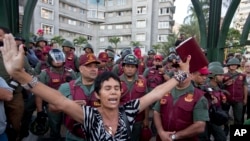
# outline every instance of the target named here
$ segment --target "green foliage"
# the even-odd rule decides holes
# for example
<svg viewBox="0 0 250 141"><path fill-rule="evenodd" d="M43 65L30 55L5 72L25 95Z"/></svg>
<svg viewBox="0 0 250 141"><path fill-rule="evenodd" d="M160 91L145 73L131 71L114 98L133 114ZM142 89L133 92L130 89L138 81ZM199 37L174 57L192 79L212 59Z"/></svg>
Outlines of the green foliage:
<svg viewBox="0 0 250 141"><path fill-rule="evenodd" d="M191 37L195 37L197 42L201 41L200 40L200 35L198 23L197 21L192 21L191 24L182 24L180 27L179 31L180 33L184 33L186 37L186 38Z"/></svg>
<svg viewBox="0 0 250 141"><path fill-rule="evenodd" d="M80 36L74 39L73 40L74 45L78 46L83 44L87 44L88 42L87 38L84 37L84 36Z"/></svg>
<svg viewBox="0 0 250 141"><path fill-rule="evenodd" d="M134 47L138 47L142 45L139 41L132 41L131 40L130 45Z"/></svg>
<svg viewBox="0 0 250 141"><path fill-rule="evenodd" d="M119 46L117 46L119 42L121 42L120 38L115 36L111 37L110 37L108 41L110 41L108 42L115 45L115 53L117 51L117 47Z"/></svg>
<svg viewBox="0 0 250 141"><path fill-rule="evenodd" d="M59 35L60 36L55 36L50 40L53 42L59 44L60 47L65 39L61 36Z"/></svg>
<svg viewBox="0 0 250 141"><path fill-rule="evenodd" d="M177 35L176 34L172 34L168 36L168 42L163 42L162 45L161 50L159 52L164 55L167 56L169 51L169 48L174 47L177 37Z"/></svg>

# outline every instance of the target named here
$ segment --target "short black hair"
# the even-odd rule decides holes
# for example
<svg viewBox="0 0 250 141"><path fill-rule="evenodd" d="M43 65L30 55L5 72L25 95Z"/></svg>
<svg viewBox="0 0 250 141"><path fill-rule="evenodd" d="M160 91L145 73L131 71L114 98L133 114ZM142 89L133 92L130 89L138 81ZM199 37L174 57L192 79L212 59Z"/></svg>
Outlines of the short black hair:
<svg viewBox="0 0 250 141"><path fill-rule="evenodd" d="M7 34L11 33L9 29L6 27L0 26L0 30L3 30L4 33Z"/></svg>
<svg viewBox="0 0 250 141"><path fill-rule="evenodd" d="M104 72L96 78L94 83L95 85L94 91L99 95L99 92L102 86L103 82L109 80L111 78L112 78L119 83L120 87L121 90L121 82L119 76L118 77L115 73L107 71L108 72Z"/></svg>

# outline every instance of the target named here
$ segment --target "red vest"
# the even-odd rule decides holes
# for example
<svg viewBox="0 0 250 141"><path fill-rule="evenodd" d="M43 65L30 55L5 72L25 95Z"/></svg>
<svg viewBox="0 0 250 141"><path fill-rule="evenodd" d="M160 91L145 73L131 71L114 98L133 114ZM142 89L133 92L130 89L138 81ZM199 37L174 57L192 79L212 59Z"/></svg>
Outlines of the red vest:
<svg viewBox="0 0 250 141"><path fill-rule="evenodd" d="M143 61L141 61L140 63L139 61L138 70L138 74L141 75L142 75L145 69L145 65Z"/></svg>
<svg viewBox="0 0 250 141"><path fill-rule="evenodd" d="M119 63L118 66L118 76L121 76L124 72L122 67L122 63Z"/></svg>
<svg viewBox="0 0 250 141"><path fill-rule="evenodd" d="M71 53L67 53L66 56L65 65L63 65L67 68L69 68L75 71L77 70L76 66L75 65L75 57L74 53L70 52Z"/></svg>
<svg viewBox="0 0 250 141"><path fill-rule="evenodd" d="M179 131L184 129L193 124L193 110L198 100L203 96L204 92L196 88L194 89L194 93L188 93L183 95L179 97L175 104L173 104L173 98L171 94L169 93L164 96L161 100L160 102L161 106L160 110L162 126L165 131ZM198 139L196 136L191 138L180 140L181 141L197 141ZM160 141L159 135L157 138L157 141Z"/></svg>
<svg viewBox="0 0 250 141"><path fill-rule="evenodd" d="M157 71L155 67L151 67L151 69L150 67L146 78L148 80L147 82L147 86L150 88L154 88L159 85L163 83L164 82L164 78L163 76L164 74L158 70Z"/></svg>
<svg viewBox="0 0 250 141"><path fill-rule="evenodd" d="M36 49L34 50L35 54L40 61L44 61L45 59L45 57L42 50L38 49Z"/></svg>
<svg viewBox="0 0 250 141"><path fill-rule="evenodd" d="M86 105L95 107L99 107L100 106L100 102L99 101L95 96L95 92L92 92L90 96L87 96L84 91L79 85L75 85L75 80L73 80L69 82L71 97L72 95L72 100L84 100L86 101ZM64 120L65 124L65 125L70 132L74 135L81 138L85 138L86 137L85 133L82 128L80 123L77 122L67 115L65 114Z"/></svg>
<svg viewBox="0 0 250 141"><path fill-rule="evenodd" d="M48 83L48 86L53 87L51 88L57 89L59 88L61 84L66 82L66 78L68 77L72 77L70 71L64 68L63 74L61 74L50 71L50 68L46 68L48 69L44 69L48 75L50 79Z"/></svg>
<svg viewBox="0 0 250 141"><path fill-rule="evenodd" d="M225 85L225 88L230 94L227 98L229 102L241 102L243 101L244 91L244 82L246 78L246 76L245 75L241 73L236 76L235 77L237 78L233 78L229 80L228 79L232 76L228 73L227 72L224 76L224 80L228 82L228 81L232 81L232 84L230 85Z"/></svg>
<svg viewBox="0 0 250 141"><path fill-rule="evenodd" d="M138 78L135 83L131 89L128 88L126 82L122 81L121 80L122 91L121 104L122 105L127 102L131 100L139 98L145 95L146 93L147 86L146 85L146 79L142 76L139 75ZM139 113L136 117L135 121L137 122L138 121L143 121L145 117L145 112L140 112L142 113Z"/></svg>
<svg viewBox="0 0 250 141"><path fill-rule="evenodd" d="M152 67L153 65L153 63L154 59L152 58L147 58L146 63L147 68L148 67Z"/></svg>

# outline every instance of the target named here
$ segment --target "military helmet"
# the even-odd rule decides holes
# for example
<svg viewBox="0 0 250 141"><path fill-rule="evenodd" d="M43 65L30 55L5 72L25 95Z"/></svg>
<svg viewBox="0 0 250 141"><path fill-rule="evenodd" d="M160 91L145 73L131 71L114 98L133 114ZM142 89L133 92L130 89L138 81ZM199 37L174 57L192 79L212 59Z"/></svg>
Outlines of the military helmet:
<svg viewBox="0 0 250 141"><path fill-rule="evenodd" d="M31 43L35 45L35 42L33 38L29 38L29 43Z"/></svg>
<svg viewBox="0 0 250 141"><path fill-rule="evenodd" d="M220 62L216 61L209 63L208 67L215 66L221 66L222 68L222 64Z"/></svg>
<svg viewBox="0 0 250 141"><path fill-rule="evenodd" d="M132 54L127 54L129 55L126 55L122 62L122 65L127 64L134 65L138 65L138 60L136 56Z"/></svg>
<svg viewBox="0 0 250 141"><path fill-rule="evenodd" d="M44 41L46 44L47 46L47 41L48 43L47 39L46 39L42 36L41 36L37 38L36 42L37 44L41 41Z"/></svg>
<svg viewBox="0 0 250 141"><path fill-rule="evenodd" d="M105 50L106 51L108 51L115 52L112 46L108 46Z"/></svg>
<svg viewBox="0 0 250 141"><path fill-rule="evenodd" d="M90 48L92 51L93 54L93 48L91 44L87 43L84 47L83 50L87 49L85 48Z"/></svg>
<svg viewBox="0 0 250 141"><path fill-rule="evenodd" d="M232 65L236 65L240 66L240 62L239 59L235 58L230 58L232 59L229 59L226 65L228 66Z"/></svg>
<svg viewBox="0 0 250 141"><path fill-rule="evenodd" d="M69 47L73 49L75 49L75 47L73 43L74 42L72 42L68 40L64 40L62 44L62 47Z"/></svg>
<svg viewBox="0 0 250 141"><path fill-rule="evenodd" d="M114 58L115 56L116 55L112 52L109 52L107 53L109 58Z"/></svg>
<svg viewBox="0 0 250 141"><path fill-rule="evenodd" d="M176 61L180 58L175 54L170 54L167 58L168 63L169 62L173 62L174 58Z"/></svg>
<svg viewBox="0 0 250 141"><path fill-rule="evenodd" d="M33 134L38 136L43 135L49 130L49 125L47 117L37 118L37 116L33 122L31 122L30 126L30 130L32 134L33 132Z"/></svg>
<svg viewBox="0 0 250 141"><path fill-rule="evenodd" d="M48 63L52 66L53 66L52 63L52 61L59 62L65 62L65 54L60 50L56 48L53 49L52 48L49 52L48 57Z"/></svg>
<svg viewBox="0 0 250 141"><path fill-rule="evenodd" d="M127 56L128 54L132 54L132 50L129 48L125 48L127 49L123 49L121 53L121 58L124 59L126 55Z"/></svg>
<svg viewBox="0 0 250 141"><path fill-rule="evenodd" d="M215 77L213 76L224 74L224 71L222 66L214 65L215 66L211 66L208 68L210 72L211 73L207 76L210 77Z"/></svg>
<svg viewBox="0 0 250 141"><path fill-rule="evenodd" d="M156 54L154 50L152 49L148 51L148 55L155 55Z"/></svg>

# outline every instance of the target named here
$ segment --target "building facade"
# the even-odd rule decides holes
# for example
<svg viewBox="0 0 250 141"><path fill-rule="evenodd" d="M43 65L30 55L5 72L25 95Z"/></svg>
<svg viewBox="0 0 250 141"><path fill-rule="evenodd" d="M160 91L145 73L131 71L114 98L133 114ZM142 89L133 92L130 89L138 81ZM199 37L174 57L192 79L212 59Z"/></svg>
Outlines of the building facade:
<svg viewBox="0 0 250 141"><path fill-rule="evenodd" d="M143 53L148 51L155 44L163 42L167 42L167 38L169 34L172 34L172 29L174 24L173 15L175 13L174 0L38 0L37 5L34 11L31 32L36 33L37 29L42 28L45 32L45 37L49 39L60 35L65 39L73 41L77 37L81 36L85 37L94 48L95 53L97 54L109 45L115 46L108 42L111 37L119 37L121 42L118 43L117 53L119 53L121 49L130 47L130 42L133 41L140 42L142 51Z"/></svg>

